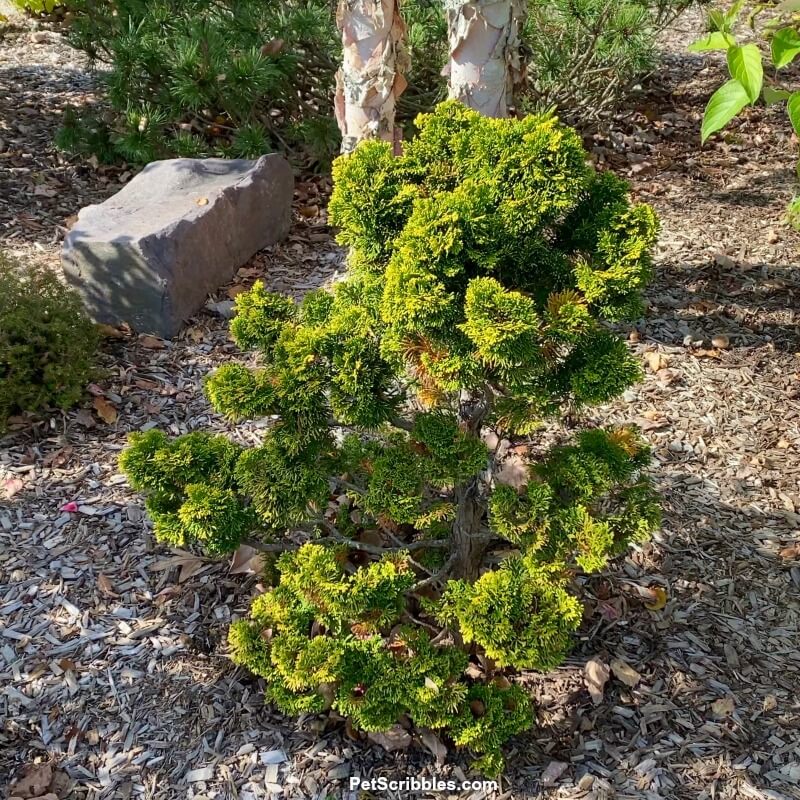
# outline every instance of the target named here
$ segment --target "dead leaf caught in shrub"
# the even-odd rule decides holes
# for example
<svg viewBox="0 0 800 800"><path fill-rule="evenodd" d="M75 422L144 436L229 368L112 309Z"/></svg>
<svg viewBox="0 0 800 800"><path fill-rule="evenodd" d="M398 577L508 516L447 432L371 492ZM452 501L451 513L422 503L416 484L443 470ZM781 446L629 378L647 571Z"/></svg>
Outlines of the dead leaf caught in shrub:
<svg viewBox="0 0 800 800"><path fill-rule="evenodd" d="M384 747L387 751L391 751L405 749L409 747L412 741L411 736L401 725L397 724L388 730L383 732L369 732L366 737L371 741Z"/></svg>

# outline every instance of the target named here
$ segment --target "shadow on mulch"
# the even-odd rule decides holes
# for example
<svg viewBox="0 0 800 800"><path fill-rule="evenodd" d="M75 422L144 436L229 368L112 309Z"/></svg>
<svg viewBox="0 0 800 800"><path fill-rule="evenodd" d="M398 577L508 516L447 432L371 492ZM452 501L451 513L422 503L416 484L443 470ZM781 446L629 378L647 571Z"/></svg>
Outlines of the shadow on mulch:
<svg viewBox="0 0 800 800"><path fill-rule="evenodd" d="M652 303L647 316L689 327L698 339L704 339L707 346L713 336L720 333L728 335L732 347L749 347L769 344L777 350L792 354L800 351L800 326L794 321L800 299L800 266L788 264L758 264L736 263L728 257L724 265L712 262L702 266L683 264L662 268L657 277L658 285L652 287L648 293ZM656 341L671 345L680 345L683 341L682 333L670 339L662 331L654 327L654 334L647 334Z"/></svg>

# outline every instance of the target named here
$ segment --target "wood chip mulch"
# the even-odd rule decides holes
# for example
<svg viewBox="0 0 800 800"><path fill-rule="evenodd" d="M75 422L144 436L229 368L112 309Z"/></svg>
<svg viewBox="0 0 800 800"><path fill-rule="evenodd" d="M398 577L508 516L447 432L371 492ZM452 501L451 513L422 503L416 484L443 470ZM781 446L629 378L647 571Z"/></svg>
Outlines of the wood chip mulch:
<svg viewBox="0 0 800 800"><path fill-rule="evenodd" d="M664 223L646 320L624 331L645 365L646 379L613 404L590 414L593 422L635 422L652 444L666 512L662 532L601 576L586 581L587 618L573 656L554 674L527 678L538 702L539 728L509 748L509 771L497 792L474 791L458 797L731 800L800 798L800 438L799 235L781 220L794 188L792 133L781 111L759 108L701 150L698 132L703 103L724 76L720 59L684 53L700 22L689 16L670 35L663 70L608 127L588 139L595 159L631 179L635 195L655 205ZM201 429L225 432L245 444L258 441L259 425L231 427L211 412L200 385L208 371L238 355L223 318L203 311L174 342L127 337L106 342L102 373L82 407L46 420L21 420L0 445L0 775L20 779L15 788L58 798L241 798L349 798L348 776L456 778L468 774L468 758L451 751L439 765L431 740L393 751L350 737L341 721L322 718L287 719L265 707L258 681L229 664L223 642L230 619L245 612L256 581L221 564L154 544L138 498L117 472L116 460L129 432L157 427L175 434ZM66 221L79 207L116 191L127 176L58 156L49 143L62 102L93 92L82 61L50 30L32 31L28 23L5 34L0 44L0 246L56 263ZM299 295L341 273L342 258L324 222L325 179L308 177L298 185L296 224L288 241L256 256L210 304L213 309L261 276L275 289Z"/></svg>

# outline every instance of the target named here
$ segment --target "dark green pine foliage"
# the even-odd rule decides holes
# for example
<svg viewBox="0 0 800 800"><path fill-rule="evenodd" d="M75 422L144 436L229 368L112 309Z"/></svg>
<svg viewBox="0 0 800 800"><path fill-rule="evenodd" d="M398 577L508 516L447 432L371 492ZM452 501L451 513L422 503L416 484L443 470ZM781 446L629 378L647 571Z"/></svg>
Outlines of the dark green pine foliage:
<svg viewBox="0 0 800 800"><path fill-rule="evenodd" d="M564 658L582 615L573 580L576 571L593 572L658 526L658 502L644 473L649 451L634 431L589 429L532 459L521 488L499 480L508 445L542 452L535 435L561 414L612 399L639 377L639 367L607 323L638 314L658 225L649 206L629 204L624 182L591 170L577 134L548 116L493 121L449 101L417 120L419 133L396 158L388 144L371 140L335 163L330 215L350 253L350 277L328 289L310 293L299 306L256 285L238 298L232 331L241 347L261 353L257 369L228 364L207 379L207 393L216 409L231 421L267 415L275 418L259 447L243 450L226 439L198 433L170 441L155 431L136 436L121 462L133 485L146 492L157 536L168 543L197 543L214 552L231 550L244 538L278 552L276 585L254 600L250 618L233 623L230 636L233 658L266 680L268 698L288 714L334 709L365 731L386 730L403 718L443 732L478 755L484 772L501 770L503 742L532 725L531 700L509 678L519 669L550 670Z"/></svg>
<svg viewBox="0 0 800 800"><path fill-rule="evenodd" d="M339 45L330 4L319 0L114 0L70 0L74 16L69 32L71 43L104 68L99 74L111 109L95 115L85 110L67 112L58 142L66 150L92 153L107 161L121 158L131 162L147 162L168 156L205 157L212 155L253 158L282 147L297 148L323 158L335 149L338 136L332 117L330 91Z"/></svg>

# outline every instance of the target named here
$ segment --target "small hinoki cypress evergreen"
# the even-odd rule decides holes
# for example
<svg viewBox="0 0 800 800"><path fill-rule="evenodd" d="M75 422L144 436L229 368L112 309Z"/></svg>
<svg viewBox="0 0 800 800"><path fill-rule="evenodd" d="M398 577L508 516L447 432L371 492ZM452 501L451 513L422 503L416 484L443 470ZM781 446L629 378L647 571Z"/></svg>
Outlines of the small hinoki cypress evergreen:
<svg viewBox="0 0 800 800"><path fill-rule="evenodd" d="M158 539L174 545L198 544L212 553L230 552L245 541L277 557L271 588L254 599L249 618L235 622L229 631L233 659L266 680L268 700L287 713L338 711L362 731L383 731L404 720L442 732L480 756L478 767L491 774L501 770L503 742L533 724L531 700L513 680L516 670L551 670L564 658L582 616L574 575L598 570L658 525L658 503L644 471L649 452L634 430L588 428L567 441L558 417L616 397L639 378L640 368L607 323L640 315L640 294L649 277L658 221L650 206L629 204L625 182L589 167L578 134L548 116L493 120L450 100L417 120L419 132L396 157L391 142L369 139L335 163L330 217L350 255L350 274L342 283L309 293L300 305L257 284L238 298L232 332L241 348L261 353L257 369L228 363L207 379L206 392L215 409L229 419L274 418L258 447L243 448L224 437L200 432L170 440L157 430L135 435L120 463L134 486L145 492ZM526 454L519 480L505 482L509 452Z"/></svg>

